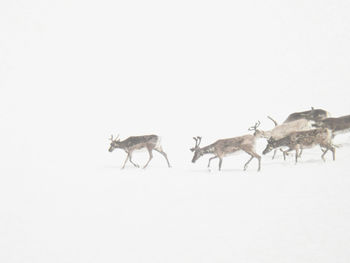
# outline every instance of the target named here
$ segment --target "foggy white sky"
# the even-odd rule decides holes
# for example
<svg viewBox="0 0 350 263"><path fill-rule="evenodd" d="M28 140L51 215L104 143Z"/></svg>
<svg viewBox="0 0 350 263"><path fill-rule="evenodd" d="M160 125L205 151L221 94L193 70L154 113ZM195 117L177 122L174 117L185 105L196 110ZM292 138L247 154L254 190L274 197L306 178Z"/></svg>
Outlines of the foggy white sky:
<svg viewBox="0 0 350 263"><path fill-rule="evenodd" d="M154 133L172 135L172 141L179 137L191 139L193 135L200 134L214 138L241 134L259 118L267 128L272 124L264 116L271 115L281 122L291 112L305 110L313 106L327 109L335 116L348 114L350 110L348 101L350 81L350 3L345 1L79 1L0 1L0 116L5 138L18 148L35 147L36 141L55 139L52 143L59 147L69 147L75 143L83 145L86 140L98 141L112 133L120 133L123 137L133 134Z"/></svg>

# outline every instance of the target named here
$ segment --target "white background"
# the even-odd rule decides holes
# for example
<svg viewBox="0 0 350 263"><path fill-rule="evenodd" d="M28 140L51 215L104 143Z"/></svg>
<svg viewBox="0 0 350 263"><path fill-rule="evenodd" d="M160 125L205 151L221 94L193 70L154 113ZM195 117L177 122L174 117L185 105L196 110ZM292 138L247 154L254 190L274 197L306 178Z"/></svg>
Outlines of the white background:
<svg viewBox="0 0 350 263"><path fill-rule="evenodd" d="M192 165L189 149L194 143L192 136L203 135L203 146L218 139L246 134L248 128L260 119L265 130L274 127L265 115L271 115L281 123L291 112L307 110L312 106L328 110L334 116L349 115L350 59L350 1L249 1L67 1L18 1L2 0L0 7L0 262L290 262L348 262L350 257L349 156L349 134L337 137L336 142L343 145L337 152L337 161L322 163L319 149L307 151L296 167L291 158L285 162L263 157L261 174L256 173L256 160L252 161L246 174L241 170L248 156L244 154L224 159L222 173L216 171L217 163L212 163L214 170L210 173L206 170L207 156ZM146 172L128 165L125 171L119 170L126 154L121 151L108 153L108 139L112 133L125 138L131 135L159 134L173 167L168 169L164 160L157 153ZM141 164L147 160L147 153L139 153L134 159ZM260 153L266 142L260 141L258 147Z"/></svg>

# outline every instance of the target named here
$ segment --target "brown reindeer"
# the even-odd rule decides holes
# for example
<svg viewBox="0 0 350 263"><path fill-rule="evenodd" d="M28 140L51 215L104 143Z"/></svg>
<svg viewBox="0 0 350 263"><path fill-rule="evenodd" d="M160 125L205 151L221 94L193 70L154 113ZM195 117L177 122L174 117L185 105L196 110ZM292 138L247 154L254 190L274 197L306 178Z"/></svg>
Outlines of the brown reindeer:
<svg viewBox="0 0 350 263"><path fill-rule="evenodd" d="M143 168L146 168L153 157L152 151L154 150L158 152L163 155L166 160L169 168L171 167L166 153L163 150L161 145L159 136L155 135L133 136L121 141L117 138L113 139L113 134L110 139L111 141L109 152L111 152L117 148L123 149L127 153L127 157L122 167L123 170L128 160L136 167L140 166L132 161L132 155L134 150L139 150L145 148L149 151L149 159Z"/></svg>
<svg viewBox="0 0 350 263"><path fill-rule="evenodd" d="M329 112L325 111L327 110L319 109L314 109L312 106L310 111L297 112L290 114L284 122L285 123L292 121L294 121L300 119L305 119L315 121L319 121L324 119L330 116ZM274 124L277 126L277 123Z"/></svg>
<svg viewBox="0 0 350 263"><path fill-rule="evenodd" d="M258 129L258 125L252 127L247 130L254 131L254 135L257 136L262 137L268 140L272 138L272 139L277 140L282 138L288 135L293 132L298 131L308 130L312 129L312 124L309 120L303 119L299 119L292 121L283 123L279 125L277 123L274 119L269 116L267 117L275 123L275 127L271 130L265 131ZM277 149L275 149L272 158L273 159L275 158L277 151ZM301 157L301 153L300 151L300 155Z"/></svg>
<svg viewBox="0 0 350 263"><path fill-rule="evenodd" d="M333 136L344 133L350 132L350 115L345 115L347 116L344 116L336 118L327 118L323 120L317 122L312 126L317 127L328 128L328 129L332 130L332 132Z"/></svg>
<svg viewBox="0 0 350 263"><path fill-rule="evenodd" d="M299 151L304 149L311 148L318 145L322 148L326 148L321 157L325 161L324 155L329 151L327 150L331 150L333 154L333 160L335 160L335 148L332 142L332 133L329 129L319 128L321 129L316 129L304 131L300 131L294 132L280 139L275 139L271 138L268 140L268 144L263 152L264 155L274 149L286 146L290 148L286 151L284 151L284 159L287 152L295 150L295 161L297 164L298 158L300 155Z"/></svg>
<svg viewBox="0 0 350 263"><path fill-rule="evenodd" d="M255 142L257 137L253 135L245 135L243 136L226 139L222 139L202 148L200 146L201 141L201 137L194 137L195 142L196 142L194 147L190 149L194 154L192 161L194 163L202 156L206 154L213 154L214 156L210 158L208 164L208 168L210 168L210 162L214 159L219 158L219 170L221 170L222 162L224 157L228 155L240 151L244 151L252 157L244 164L244 170L246 170L250 161L254 158L258 159L258 172L261 168L261 156L256 153L255 148Z"/></svg>
<svg viewBox="0 0 350 263"><path fill-rule="evenodd" d="M330 116L329 112L325 110L321 109L314 109L314 107L311 107L311 110L300 112L291 113L283 123L279 125L274 119L269 116L267 117L275 124L275 128L269 131L274 139L279 139L291 132L296 131L308 130L312 129L312 123L317 122L315 121L320 121ZM272 159L274 159L277 152L277 148L274 152ZM302 154L302 150L299 154L299 158ZM267 136L264 137L267 138Z"/></svg>

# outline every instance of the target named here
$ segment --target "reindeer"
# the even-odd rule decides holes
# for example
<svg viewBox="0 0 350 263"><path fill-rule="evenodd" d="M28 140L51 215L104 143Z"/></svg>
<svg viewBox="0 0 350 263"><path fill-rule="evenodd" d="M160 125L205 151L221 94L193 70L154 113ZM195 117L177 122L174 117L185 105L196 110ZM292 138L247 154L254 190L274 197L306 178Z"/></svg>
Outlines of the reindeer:
<svg viewBox="0 0 350 263"><path fill-rule="evenodd" d="M339 134L344 133L350 132L350 115L346 115L348 116L344 116L336 118L327 118L317 122L312 126L317 127L327 128L331 130L333 135L333 137Z"/></svg>
<svg viewBox="0 0 350 263"><path fill-rule="evenodd" d="M273 129L266 131L262 131L264 130L257 129L260 124L260 122L256 125L247 130L254 131L254 136L262 137L267 139L268 140L272 138L276 140L280 139L288 135L293 132L298 131L308 130L312 129L312 125L309 120L304 119L300 119L293 121L292 121L278 125L276 121L269 116L267 117L272 120L275 124L275 126ZM274 152L272 159L274 159L277 151L277 148ZM300 154L301 156L301 151ZM285 158L285 153L284 156Z"/></svg>
<svg viewBox="0 0 350 263"><path fill-rule="evenodd" d="M322 109L314 109L312 106L310 111L297 112L290 114L284 122L285 123L293 121L300 119L305 119L315 121L319 121L324 119L330 116L329 112L326 111ZM274 120L276 127L277 125L277 124Z"/></svg>
<svg viewBox="0 0 350 263"><path fill-rule="evenodd" d="M269 152L273 149L279 148L283 146L289 147L289 149L283 152L285 157L286 153L290 151L295 150L296 154L295 155L295 163L297 163L299 155L300 157L299 151L307 148L311 148L318 145L322 148L325 148L325 150L321 156L322 160L325 161L324 155L329 151L327 150L331 150L333 154L333 160L335 160L335 148L332 142L332 133L329 129L322 128L316 129L304 131L297 131L290 134L280 139L270 138L266 147L263 152L264 155Z"/></svg>
<svg viewBox="0 0 350 263"><path fill-rule="evenodd" d="M110 139L111 141L109 152L111 152L117 148L123 149L127 153L127 157L122 167L123 170L128 160L136 167L140 166L132 161L132 154L134 150L139 150L145 148L148 150L149 155L149 159L143 168L146 168L153 157L152 151L154 150L158 152L163 155L166 160L169 168L171 166L165 152L164 152L160 143L160 137L156 135L134 136L132 136L122 141L121 142L118 135L114 140L112 135Z"/></svg>
<svg viewBox="0 0 350 263"><path fill-rule="evenodd" d="M307 111L300 112L296 112L289 115L287 118L281 125L289 123L291 124L291 131L296 131L309 130L313 128L312 124L314 122L322 120L330 116L329 112L325 110L321 109L314 109L314 107L311 107L311 110ZM277 122L272 118L269 115L268 118L274 123L275 127L279 126ZM298 120L306 120L309 122L302 121L299 123L293 123ZM274 159L277 152L277 148L273 154L272 159ZM299 154L300 158L302 154L302 149ZM286 155L288 155L288 154L284 152L284 160ZM296 129L292 130L294 125ZM283 152L282 148L280 150Z"/></svg>
<svg viewBox="0 0 350 263"><path fill-rule="evenodd" d="M312 125L309 120L304 119L300 119L298 120L297 120L281 124L282 125L276 125L273 129L266 131L265 131L258 129L257 129L261 123L258 121L257 125L253 126L248 129L250 131L254 131L254 135L268 139L272 138L277 139L283 138L284 137L290 133L295 131L308 130L312 129ZM269 115L268 118L274 121Z"/></svg>
<svg viewBox="0 0 350 263"><path fill-rule="evenodd" d="M228 155L242 150L252 157L246 162L244 166L244 170L246 170L249 164L253 158L258 159L258 172L261 168L261 156L256 153L255 148L255 142L257 137L250 135L246 135L227 139L222 139L202 148L200 146L201 141L201 137L197 136L192 138L195 140L195 146L190 149L194 154L192 161L194 164L199 158L205 154L213 154L214 156L210 158L208 163L208 167L210 170L210 162L214 159L219 158L219 171L221 170L222 162L224 157Z"/></svg>

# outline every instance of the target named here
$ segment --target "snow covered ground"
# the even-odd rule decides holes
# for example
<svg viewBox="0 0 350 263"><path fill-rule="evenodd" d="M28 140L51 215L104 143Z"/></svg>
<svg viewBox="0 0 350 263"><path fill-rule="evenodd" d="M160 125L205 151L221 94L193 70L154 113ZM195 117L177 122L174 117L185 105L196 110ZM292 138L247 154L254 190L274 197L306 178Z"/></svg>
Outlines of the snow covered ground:
<svg viewBox="0 0 350 263"><path fill-rule="evenodd" d="M348 263L350 259L350 134L338 135L334 142L339 145L334 163L328 154L326 163L321 161L319 147L306 151L296 166L292 155L284 162L280 153L276 160L271 160L271 154L263 157L261 172L257 173L257 163L254 159L245 173L242 169L249 156L244 153L225 158L222 172L217 171L217 161L212 161L212 171L207 170L207 155L192 164L193 136L202 136L202 146L221 139L250 133L246 130L259 119L263 130L274 126L265 116L270 115L281 123L291 112L307 110L312 106L328 110L334 116L349 115L350 79L350 22L348 1L203 1L38 1L16 1L4 0L0 5L0 262L8 263L47 262L151 262L201 262L294 263L327 262ZM126 156L122 151L108 152L109 138L112 133L123 139L132 135L159 134L172 166L169 170L163 157L156 153L147 170L137 169L128 164L125 170L119 170ZM135 153L135 161L141 164L147 162L147 152ZM259 140L258 153L262 150L267 142Z"/></svg>
<svg viewBox="0 0 350 263"><path fill-rule="evenodd" d="M19 164L10 164L1 177L0 191L1 217L0 256L3 262L230 262L347 262L350 257L349 247L350 235L350 208L349 204L350 170L348 163L350 149L349 144L338 149L336 162L331 161L329 155L326 163L321 162L319 149L305 151L301 162L296 166L291 159L284 162L281 157L273 161L267 155L263 160L261 173L257 173L254 161L247 172L242 171L243 161L248 158L244 154L225 158L222 172L206 170L206 159L194 165L178 166L173 159L174 168L168 169L161 156L156 156L147 171L129 166L123 171L119 170L122 159L118 154L101 153L105 160L95 165L90 159L84 166L74 165L38 165L33 167L21 159ZM141 161L144 156L140 153L135 159Z"/></svg>

